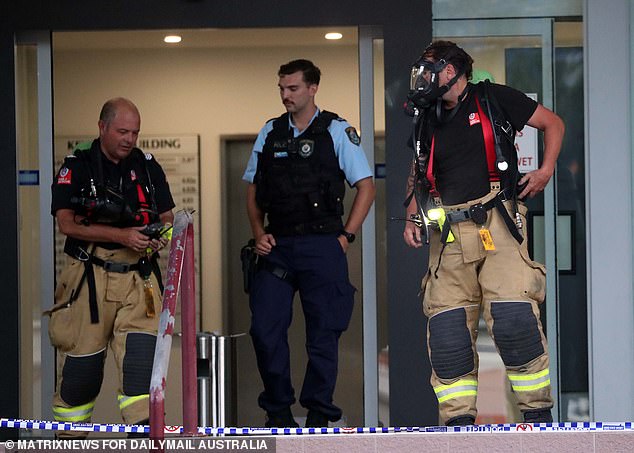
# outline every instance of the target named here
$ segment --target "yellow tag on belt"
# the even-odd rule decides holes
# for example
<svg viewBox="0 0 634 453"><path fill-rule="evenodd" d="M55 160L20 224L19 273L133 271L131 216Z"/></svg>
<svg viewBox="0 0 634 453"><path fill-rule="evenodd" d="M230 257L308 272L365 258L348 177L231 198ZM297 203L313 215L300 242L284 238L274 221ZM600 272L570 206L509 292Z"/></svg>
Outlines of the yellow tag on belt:
<svg viewBox="0 0 634 453"><path fill-rule="evenodd" d="M480 237L482 242L485 249L485 250L490 251L495 250L495 248L491 234L489 230L485 228L483 228L479 230Z"/></svg>

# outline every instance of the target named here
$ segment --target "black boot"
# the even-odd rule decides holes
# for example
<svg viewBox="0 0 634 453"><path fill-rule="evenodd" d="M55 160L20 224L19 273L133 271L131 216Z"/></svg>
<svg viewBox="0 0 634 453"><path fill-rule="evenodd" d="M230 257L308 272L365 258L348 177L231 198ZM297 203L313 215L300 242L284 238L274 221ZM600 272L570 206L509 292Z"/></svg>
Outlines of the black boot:
<svg viewBox="0 0 634 453"><path fill-rule="evenodd" d="M474 425L475 423L475 419L473 416L469 415L462 415L454 417L447 421L446 425L449 426L465 426Z"/></svg>
<svg viewBox="0 0 634 453"><path fill-rule="evenodd" d="M275 427L281 428L286 427L299 427L292 414L291 410L288 407L284 409L276 412L267 412L267 419L264 426L270 428Z"/></svg>
<svg viewBox="0 0 634 453"><path fill-rule="evenodd" d="M321 412L312 409L308 411L305 427L315 427L313 428L322 427L328 427L329 420L327 416Z"/></svg>
<svg viewBox="0 0 634 453"><path fill-rule="evenodd" d="M553 421L552 413L550 407L545 409L538 409L525 411L523 412L524 422L527 423L552 423Z"/></svg>

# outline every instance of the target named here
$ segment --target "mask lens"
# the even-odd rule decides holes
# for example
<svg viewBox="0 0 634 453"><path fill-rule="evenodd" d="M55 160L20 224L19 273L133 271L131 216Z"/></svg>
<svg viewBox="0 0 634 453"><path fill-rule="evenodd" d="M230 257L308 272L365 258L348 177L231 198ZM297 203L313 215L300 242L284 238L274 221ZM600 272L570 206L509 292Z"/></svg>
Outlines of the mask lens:
<svg viewBox="0 0 634 453"><path fill-rule="evenodd" d="M411 72L410 85L410 90L414 91L423 90L428 86L431 73L423 66L418 67L413 67Z"/></svg>
<svg viewBox="0 0 634 453"><path fill-rule="evenodd" d="M433 79L434 71L435 66L433 62L423 61L418 64L412 68L410 80L410 90L415 91L421 91L426 89L430 84Z"/></svg>

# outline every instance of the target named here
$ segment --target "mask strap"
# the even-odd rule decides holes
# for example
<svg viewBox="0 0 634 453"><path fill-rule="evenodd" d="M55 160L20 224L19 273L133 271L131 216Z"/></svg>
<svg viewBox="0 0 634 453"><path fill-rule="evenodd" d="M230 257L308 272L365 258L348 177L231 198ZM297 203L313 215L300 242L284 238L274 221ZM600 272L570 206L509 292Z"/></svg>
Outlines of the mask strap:
<svg viewBox="0 0 634 453"><path fill-rule="evenodd" d="M452 109L444 120L442 118L442 97L440 96L438 97L436 105L436 114L437 120L441 123L448 122L452 120L456 114L460 107L466 95L469 90L469 83L467 85L461 94L459 95L457 105ZM459 73L446 84L445 87L448 87L446 91L454 84L463 73Z"/></svg>

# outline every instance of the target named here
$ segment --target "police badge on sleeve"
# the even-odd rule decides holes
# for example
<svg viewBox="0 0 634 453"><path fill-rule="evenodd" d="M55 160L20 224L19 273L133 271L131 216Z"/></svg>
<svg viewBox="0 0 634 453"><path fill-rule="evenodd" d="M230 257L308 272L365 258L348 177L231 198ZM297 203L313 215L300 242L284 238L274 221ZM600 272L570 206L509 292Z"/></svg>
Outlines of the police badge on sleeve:
<svg viewBox="0 0 634 453"><path fill-rule="evenodd" d="M351 143L358 146L360 143L360 138L355 128L351 126L345 129L346 134L351 142Z"/></svg>

